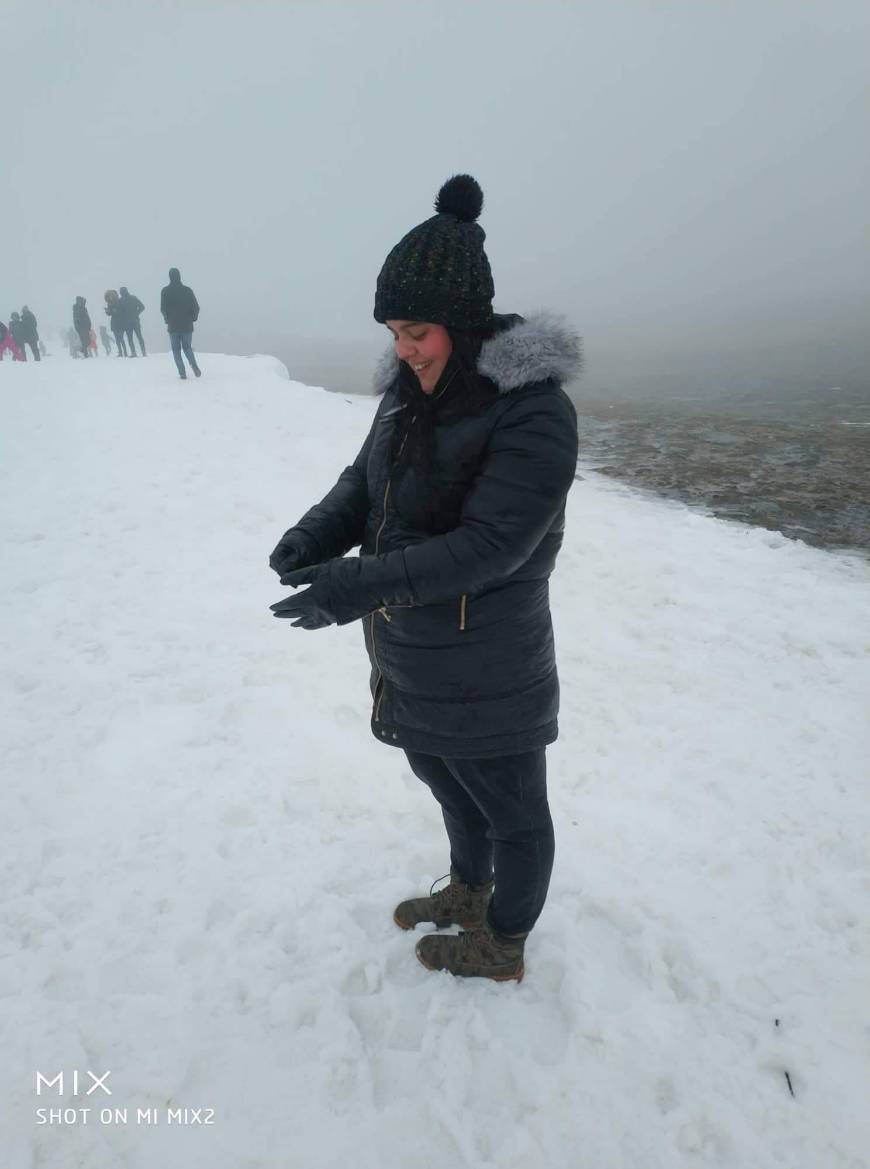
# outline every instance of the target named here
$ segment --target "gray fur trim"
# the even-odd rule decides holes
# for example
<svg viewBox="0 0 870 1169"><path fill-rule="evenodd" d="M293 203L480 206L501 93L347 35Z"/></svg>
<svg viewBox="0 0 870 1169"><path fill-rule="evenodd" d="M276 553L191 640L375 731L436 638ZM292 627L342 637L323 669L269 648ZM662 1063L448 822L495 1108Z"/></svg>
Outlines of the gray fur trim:
<svg viewBox="0 0 870 1169"><path fill-rule="evenodd" d="M376 395L383 395L393 382L398 372L399 360L396 355L394 346L390 345L382 354L377 363L372 380L373 389Z"/></svg>
<svg viewBox="0 0 870 1169"><path fill-rule="evenodd" d="M578 377L582 364L581 338L567 323L563 317L549 313L538 313L484 343L478 363L479 372L492 380L503 394L529 384L549 380L566 383Z"/></svg>
<svg viewBox="0 0 870 1169"><path fill-rule="evenodd" d="M582 367L582 349L580 337L560 315L541 312L484 342L478 364L479 372L496 383L501 393L508 393L525 385L546 380L568 383L578 376ZM383 394L396 378L399 361L391 345L382 355L377 364L373 378L373 386L376 393Z"/></svg>

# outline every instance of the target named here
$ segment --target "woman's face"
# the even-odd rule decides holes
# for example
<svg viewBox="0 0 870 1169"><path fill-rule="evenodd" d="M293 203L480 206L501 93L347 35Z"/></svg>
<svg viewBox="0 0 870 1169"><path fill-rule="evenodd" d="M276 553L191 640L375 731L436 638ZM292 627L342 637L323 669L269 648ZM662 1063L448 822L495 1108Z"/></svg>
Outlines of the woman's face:
<svg viewBox="0 0 870 1169"><path fill-rule="evenodd" d="M388 320L386 324L394 339L397 357L408 364L417 375L423 392L429 394L433 392L452 352L452 343L446 328L442 325L426 322Z"/></svg>

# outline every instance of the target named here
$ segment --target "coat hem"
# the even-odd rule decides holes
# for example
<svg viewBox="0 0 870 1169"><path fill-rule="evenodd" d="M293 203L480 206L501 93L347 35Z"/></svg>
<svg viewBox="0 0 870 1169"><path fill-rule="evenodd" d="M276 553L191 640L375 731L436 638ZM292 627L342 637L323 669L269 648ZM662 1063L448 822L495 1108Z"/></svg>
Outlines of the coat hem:
<svg viewBox="0 0 870 1169"><path fill-rule="evenodd" d="M409 729L405 727L372 722L370 724L371 732L378 741L386 745L411 751L434 755L444 758L489 758L515 755L536 750L555 742L558 736L558 724L557 720L529 730L508 735L503 734L473 739L457 739Z"/></svg>

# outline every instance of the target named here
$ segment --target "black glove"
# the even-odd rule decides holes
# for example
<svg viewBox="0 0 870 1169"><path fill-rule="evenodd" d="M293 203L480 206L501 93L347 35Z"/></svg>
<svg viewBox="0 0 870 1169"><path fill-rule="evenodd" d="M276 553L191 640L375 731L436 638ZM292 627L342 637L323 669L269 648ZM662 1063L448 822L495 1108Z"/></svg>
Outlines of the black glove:
<svg viewBox="0 0 870 1169"><path fill-rule="evenodd" d="M311 584L309 588L270 606L274 616L280 618L293 618L292 626L308 629L320 629L335 623L337 619L331 607L329 593L330 572L328 563L300 569L282 576L281 583L295 587L304 584Z"/></svg>
<svg viewBox="0 0 870 1169"><path fill-rule="evenodd" d="M281 577L290 572L317 562L320 558L313 550L311 545L297 529L290 529L283 536L269 558L269 566ZM282 579L281 584L288 583Z"/></svg>
<svg viewBox="0 0 870 1169"><path fill-rule="evenodd" d="M390 605L407 607L413 600L407 587L397 589L395 581L389 581L389 591L385 593L383 580L378 577L377 557L338 557L281 575L281 583L295 588L308 583L311 588L270 606L275 617L294 618L293 625L309 629L321 628L333 624L344 625L361 618L379 608Z"/></svg>

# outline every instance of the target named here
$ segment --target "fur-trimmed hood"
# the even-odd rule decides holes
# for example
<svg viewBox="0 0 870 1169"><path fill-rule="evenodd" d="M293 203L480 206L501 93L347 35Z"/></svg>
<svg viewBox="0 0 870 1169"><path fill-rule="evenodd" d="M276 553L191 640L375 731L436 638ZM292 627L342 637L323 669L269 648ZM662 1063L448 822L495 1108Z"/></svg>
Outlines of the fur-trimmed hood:
<svg viewBox="0 0 870 1169"><path fill-rule="evenodd" d="M560 315L539 312L526 319L516 316L502 319L505 325L495 336L483 343L477 370L495 383L503 395L523 386L552 379L562 384L572 381L579 375L582 365L582 349L580 337ZM373 378L375 393L383 394L395 380L400 365L394 347L390 346L379 360Z"/></svg>

